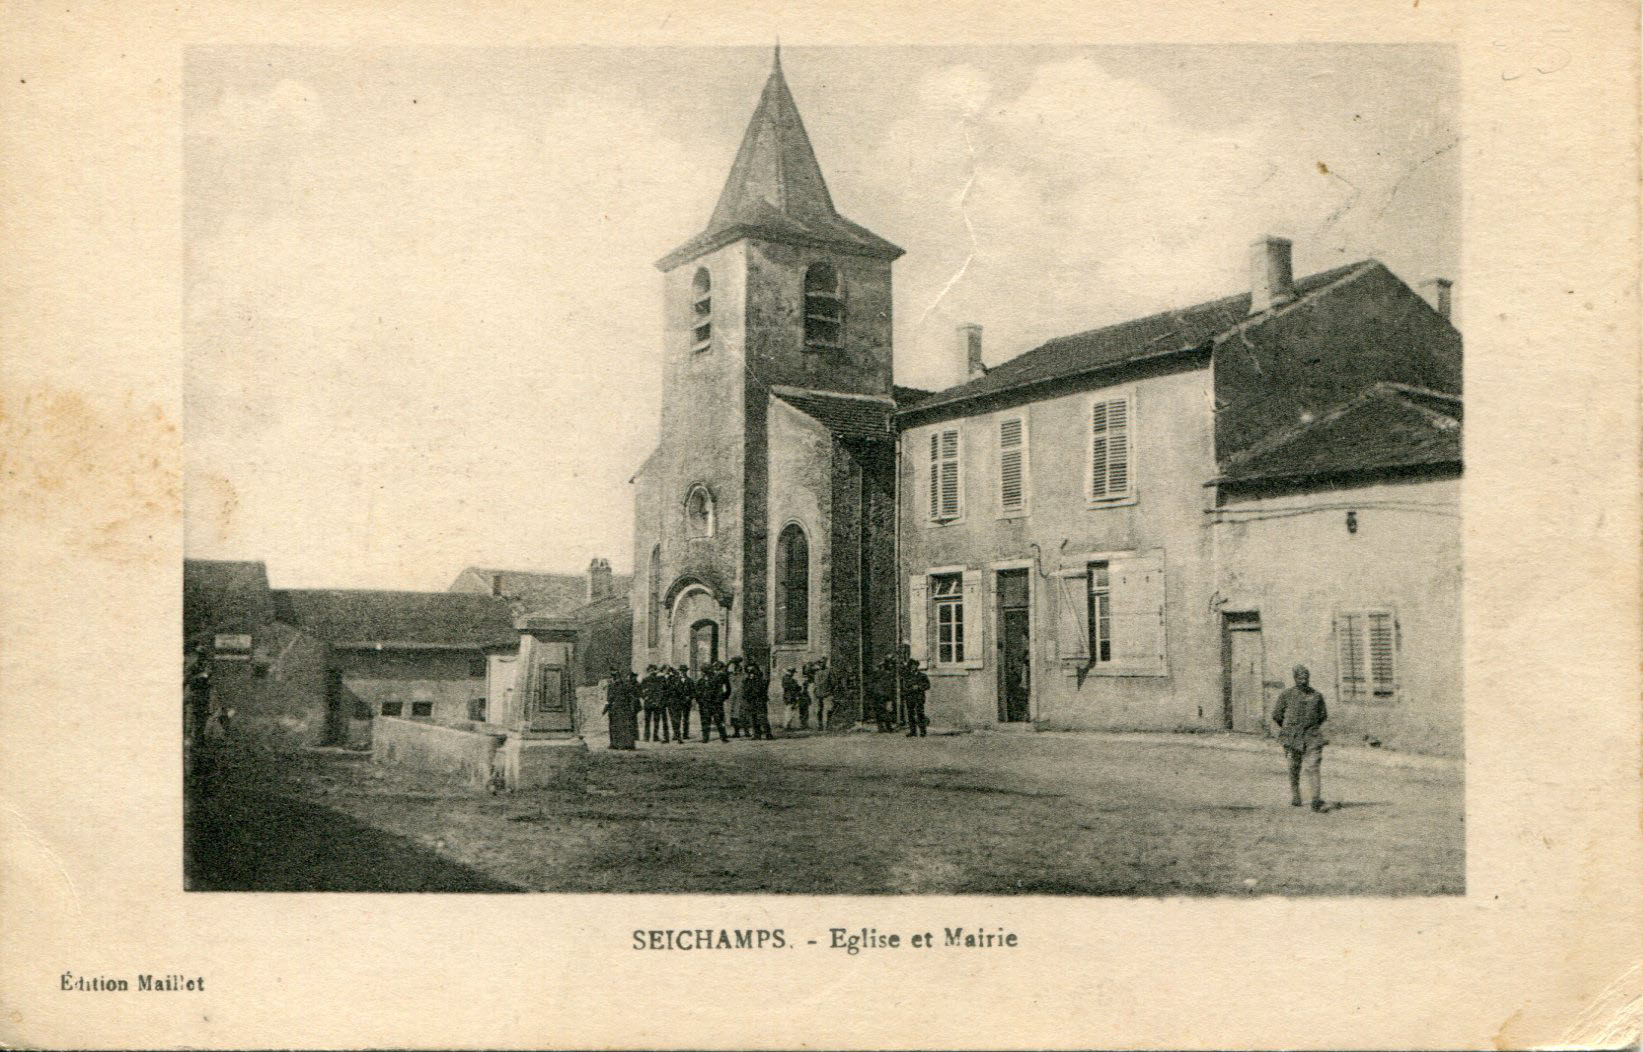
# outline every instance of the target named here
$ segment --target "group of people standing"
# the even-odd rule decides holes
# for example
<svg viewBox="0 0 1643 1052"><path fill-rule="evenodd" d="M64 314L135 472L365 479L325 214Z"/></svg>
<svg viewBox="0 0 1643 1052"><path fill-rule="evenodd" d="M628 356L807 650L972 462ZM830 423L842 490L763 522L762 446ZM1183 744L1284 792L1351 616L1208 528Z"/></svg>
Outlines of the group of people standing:
<svg viewBox="0 0 1643 1052"><path fill-rule="evenodd" d="M609 685L604 713L609 719L611 749L635 749L638 741L679 744L692 737L692 711L697 714L701 742L709 742L716 730L722 743L734 738L773 739L769 713L769 677L757 664L739 657L694 669L684 666L649 665L642 678L629 671L618 676ZM879 731L890 732L905 726L909 738L928 735L925 700L931 681L904 647L902 654L888 654L871 678L861 716L873 719ZM840 714L852 681L839 678L822 659L784 671L781 680L786 730L809 730L813 713L816 729L836 728L842 723L854 724L855 709Z"/></svg>
<svg viewBox="0 0 1643 1052"><path fill-rule="evenodd" d="M630 671L612 680L604 712L609 718L611 749L634 749L640 736L639 719L643 716L643 741L680 744L691 737L692 710L698 714L701 741L707 743L716 729L722 743L734 738L773 739L768 710L769 678L758 665L735 657L727 663L716 661L702 668L649 665L642 679ZM728 713L730 731L725 727Z"/></svg>

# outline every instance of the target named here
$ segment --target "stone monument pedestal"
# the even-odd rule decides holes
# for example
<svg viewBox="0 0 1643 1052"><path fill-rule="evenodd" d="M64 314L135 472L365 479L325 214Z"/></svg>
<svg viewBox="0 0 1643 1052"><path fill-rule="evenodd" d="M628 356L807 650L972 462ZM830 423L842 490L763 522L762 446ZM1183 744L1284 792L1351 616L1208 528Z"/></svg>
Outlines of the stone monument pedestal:
<svg viewBox="0 0 1643 1052"><path fill-rule="evenodd" d="M497 761L501 769L503 785L507 791L546 787L576 788L580 786L584 777L588 753L585 742L576 734L560 734L550 735L514 732L510 734L498 752Z"/></svg>

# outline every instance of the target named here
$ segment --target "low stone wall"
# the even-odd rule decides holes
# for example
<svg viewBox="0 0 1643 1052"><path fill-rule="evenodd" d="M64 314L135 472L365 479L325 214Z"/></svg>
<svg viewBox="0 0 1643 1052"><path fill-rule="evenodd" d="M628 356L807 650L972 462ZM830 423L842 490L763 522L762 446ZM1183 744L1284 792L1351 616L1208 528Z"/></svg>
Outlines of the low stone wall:
<svg viewBox="0 0 1643 1052"><path fill-rule="evenodd" d="M605 718L603 711L607 695L607 686L605 681L596 685L578 687L576 691L576 726L581 733L602 732L605 726Z"/></svg>
<svg viewBox="0 0 1643 1052"><path fill-rule="evenodd" d="M372 744L372 762L437 773L465 781L478 787L485 787L490 780L494 756L506 738L501 732L464 729L393 717L376 718Z"/></svg>

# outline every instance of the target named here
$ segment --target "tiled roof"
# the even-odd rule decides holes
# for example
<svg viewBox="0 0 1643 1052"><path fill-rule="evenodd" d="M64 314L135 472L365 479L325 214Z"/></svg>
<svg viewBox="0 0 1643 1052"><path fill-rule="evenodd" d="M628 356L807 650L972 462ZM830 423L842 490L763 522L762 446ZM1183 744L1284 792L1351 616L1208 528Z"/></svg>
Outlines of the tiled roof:
<svg viewBox="0 0 1643 1052"><path fill-rule="evenodd" d="M1207 347L1215 338L1250 320L1250 296L1248 292L1058 338L989 369L985 376L929 395L905 408L901 412L915 412L1156 357ZM1331 284L1381 265L1373 261L1361 261L1305 277L1293 282L1297 299L1324 292ZM1265 315L1252 320L1258 324Z"/></svg>
<svg viewBox="0 0 1643 1052"><path fill-rule="evenodd" d="M836 435L854 438L889 439L892 435L892 419L896 406L889 398L843 395L835 393L788 387L773 387L772 391L778 398L816 420Z"/></svg>
<svg viewBox="0 0 1643 1052"><path fill-rule="evenodd" d="M921 400L930 397L933 392L928 390L893 384L892 395L899 408L903 408Z"/></svg>
<svg viewBox="0 0 1643 1052"><path fill-rule="evenodd" d="M514 645L519 641L512 610L504 600L487 595L458 592L416 592L360 590L285 590L273 592L280 619L334 646L375 646L404 649L448 649Z"/></svg>
<svg viewBox="0 0 1643 1052"><path fill-rule="evenodd" d="M450 587L451 591L491 593L493 576L501 577L501 597L509 601L518 613L538 613L548 616L562 616L587 602L587 577L582 574L547 573L484 567L470 567L463 570ZM625 597L631 586L631 575L612 575L611 582L614 596Z"/></svg>
<svg viewBox="0 0 1643 1052"><path fill-rule="evenodd" d="M183 615L185 640L190 640L202 634L251 632L273 620L273 606L264 562L258 561L242 561L185 559L183 573Z"/></svg>
<svg viewBox="0 0 1643 1052"><path fill-rule="evenodd" d="M834 247L891 260L903 254L900 248L836 213L811 144L781 70L778 54L714 211L705 230L657 263L663 271L741 237L759 237L771 240Z"/></svg>
<svg viewBox="0 0 1643 1052"><path fill-rule="evenodd" d="M1228 482L1354 474L1399 468L1459 464L1462 458L1461 398L1398 383L1378 383L1351 401L1308 422L1275 435L1228 460L1218 481Z"/></svg>

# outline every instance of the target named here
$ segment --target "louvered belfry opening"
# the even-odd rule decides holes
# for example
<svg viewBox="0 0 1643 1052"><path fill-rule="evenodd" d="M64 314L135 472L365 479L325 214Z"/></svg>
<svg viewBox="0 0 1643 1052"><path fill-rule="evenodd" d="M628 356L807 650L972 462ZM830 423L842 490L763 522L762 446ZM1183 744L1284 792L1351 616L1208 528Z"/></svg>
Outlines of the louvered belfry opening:
<svg viewBox="0 0 1643 1052"><path fill-rule="evenodd" d="M804 328L806 349L816 351L837 349L843 346L844 304L837 270L829 263L816 263L806 270L804 281Z"/></svg>
<svg viewBox="0 0 1643 1052"><path fill-rule="evenodd" d="M693 279L693 350L702 351L711 347L712 334L711 277L706 267L697 269Z"/></svg>

